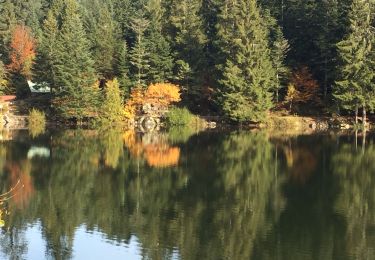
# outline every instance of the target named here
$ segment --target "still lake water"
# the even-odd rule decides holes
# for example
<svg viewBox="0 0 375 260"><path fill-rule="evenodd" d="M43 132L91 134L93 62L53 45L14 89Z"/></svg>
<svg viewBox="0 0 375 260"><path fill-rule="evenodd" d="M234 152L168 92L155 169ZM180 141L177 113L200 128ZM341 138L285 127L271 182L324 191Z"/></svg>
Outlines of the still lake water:
<svg viewBox="0 0 375 260"><path fill-rule="evenodd" d="M257 132L193 133L173 129L168 133L142 134L112 130L103 132L71 130L63 132L49 133L33 138L26 132L13 133L13 140L0 142L1 193L12 190L2 198L1 214L0 259L211 259L299 259L375 259L375 136L368 134L365 141L360 135L356 141L353 135L317 135L286 138Z"/></svg>

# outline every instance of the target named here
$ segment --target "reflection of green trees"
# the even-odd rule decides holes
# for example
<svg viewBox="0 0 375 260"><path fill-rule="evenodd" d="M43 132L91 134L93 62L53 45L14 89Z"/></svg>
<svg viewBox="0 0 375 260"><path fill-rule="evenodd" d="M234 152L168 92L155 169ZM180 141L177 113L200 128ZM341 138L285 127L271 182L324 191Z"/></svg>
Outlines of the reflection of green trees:
<svg viewBox="0 0 375 260"><path fill-rule="evenodd" d="M131 226L146 249L144 255L153 259L163 259L171 253L172 248L178 248L183 259L218 259L222 258L245 259L251 257L252 247L255 239L265 233L272 223L274 214L277 210L272 205L282 205L273 202L277 197L278 191L275 180L274 167L273 147L263 134L233 133L216 139L209 134L197 137L201 145L196 145L197 139L192 139L183 147L180 167L162 171L142 171L139 177L136 172L132 171L127 182L126 195L126 204Z"/></svg>
<svg viewBox="0 0 375 260"><path fill-rule="evenodd" d="M40 221L44 236L47 241L47 253L58 260L72 257L72 246L75 229L84 224L90 230L99 230L106 234L110 240L128 241L133 233L137 236L142 245L142 253L145 258L158 259L167 259L177 250L183 259L219 259L223 258L242 259L251 257L255 241L263 236L277 218L283 205L283 200L279 192L279 186L282 182L275 169L274 147L265 135L241 132L229 134L217 134L203 133L193 137L185 144L179 144L181 155L179 166L165 168L151 168L140 160L132 158L129 151L122 146L120 131L109 131L104 134L90 131L68 131L53 136L50 144L53 157L49 159L32 159L32 174L36 193L31 199L28 208L12 218L21 218L22 222L13 222L15 226L21 227L21 223Z"/></svg>
<svg viewBox="0 0 375 260"><path fill-rule="evenodd" d="M345 238L347 252L356 259L375 259L375 233L372 231L375 230L375 146L372 141L361 148L356 149L354 145L342 144L333 159L332 169L337 176L341 190L335 206L337 211L346 218L347 228Z"/></svg>

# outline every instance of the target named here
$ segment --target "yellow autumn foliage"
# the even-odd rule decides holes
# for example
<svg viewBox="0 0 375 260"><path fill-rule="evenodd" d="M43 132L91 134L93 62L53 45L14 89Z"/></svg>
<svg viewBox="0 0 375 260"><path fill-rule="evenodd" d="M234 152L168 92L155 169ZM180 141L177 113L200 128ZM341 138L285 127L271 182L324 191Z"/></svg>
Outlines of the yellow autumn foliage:
<svg viewBox="0 0 375 260"><path fill-rule="evenodd" d="M151 84L145 91L139 88L134 89L131 93L131 97L127 102L124 109L125 117L129 119L133 119L137 114L140 110L144 104L148 104L159 107L166 108L175 102L179 102L181 99L181 95L179 86L169 83L159 83L155 84Z"/></svg>

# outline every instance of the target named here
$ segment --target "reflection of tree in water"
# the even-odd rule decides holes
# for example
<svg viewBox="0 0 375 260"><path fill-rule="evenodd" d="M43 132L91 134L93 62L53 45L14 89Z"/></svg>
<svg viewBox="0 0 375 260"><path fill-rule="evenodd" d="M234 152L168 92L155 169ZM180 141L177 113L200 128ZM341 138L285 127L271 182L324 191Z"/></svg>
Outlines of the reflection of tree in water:
<svg viewBox="0 0 375 260"><path fill-rule="evenodd" d="M147 133L142 135L137 133L133 130L128 130L123 135L123 140L125 145L129 150L133 157L140 157L144 158L149 166L159 168L164 168L177 165L179 161L180 155L180 148L176 146L171 146L169 143L168 137L166 134L158 133Z"/></svg>
<svg viewBox="0 0 375 260"><path fill-rule="evenodd" d="M279 215L284 203L279 191L282 180L277 171L274 147L265 135L242 132L222 135L206 133L193 137L185 144L180 143L171 147L179 148L178 166L166 167L173 164L163 164L163 167L146 167L133 152L139 144L143 154L147 154L145 146L160 144L160 137L144 136L141 144L125 142L127 149L117 143L122 137L119 132L107 132L108 136L86 131L69 131L53 136L51 146L51 159L47 162L41 159L32 160L31 175L33 179L35 193L30 200L28 208L13 217L13 225L22 230L22 223L40 221L44 238L47 242L47 255L57 259L71 258L74 234L77 227L85 224L89 230L101 230L109 239L126 242L135 234L142 244L142 253L145 258L160 259L169 258L177 250L183 259L250 259L255 241L265 235Z"/></svg>
<svg viewBox="0 0 375 260"><path fill-rule="evenodd" d="M356 259L375 259L375 226L375 145L372 141L357 149L354 145L346 144L342 144L335 155L332 165L332 169L338 179L340 187L340 194L336 202L335 206L338 213L345 217L347 224L346 234L345 236L346 244L345 246L349 254Z"/></svg>
<svg viewBox="0 0 375 260"><path fill-rule="evenodd" d="M178 248L182 259L219 259L223 258L242 259L248 259L251 255L253 242L256 238L267 232L281 208L283 203L278 191L275 173L275 162L273 147L264 134L235 133L228 135L221 136L216 140L211 140L211 135L199 137L200 146L195 145L196 140L191 140L182 148L181 159L181 167L169 169L162 172L157 170L143 174L139 177L134 173L130 174L126 191L126 203L131 225L145 248L144 257L154 259L163 259L172 253L172 248Z"/></svg>
<svg viewBox="0 0 375 260"><path fill-rule="evenodd" d="M286 140L275 140L279 147L281 162L280 173L288 177L282 187L283 195L288 202L280 216L266 237L256 241L252 259L312 259L347 259L342 241L345 225L342 217L335 212L334 205L338 192L338 185L335 177L329 170L329 165L331 161L332 150L335 146L335 141L328 136L301 136ZM308 162L307 158L314 158L313 162Z"/></svg>

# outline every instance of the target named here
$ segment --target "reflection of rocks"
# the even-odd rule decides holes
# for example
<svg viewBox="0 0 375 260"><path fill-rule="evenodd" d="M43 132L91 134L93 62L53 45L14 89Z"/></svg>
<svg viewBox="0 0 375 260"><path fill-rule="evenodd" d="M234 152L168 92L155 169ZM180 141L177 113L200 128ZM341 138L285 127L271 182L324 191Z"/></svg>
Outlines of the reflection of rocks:
<svg viewBox="0 0 375 260"><path fill-rule="evenodd" d="M123 136L124 144L129 150L132 155L136 157L140 157L144 158L149 166L160 168L168 167L177 165L179 161L180 155L180 147L169 145L167 136L161 133L155 133L157 132L142 134L144 135L136 134L134 130L128 130Z"/></svg>
<svg viewBox="0 0 375 260"><path fill-rule="evenodd" d="M23 129L27 127L28 121L28 116L20 116L11 114L7 114L2 117L2 125L7 128L10 129Z"/></svg>

